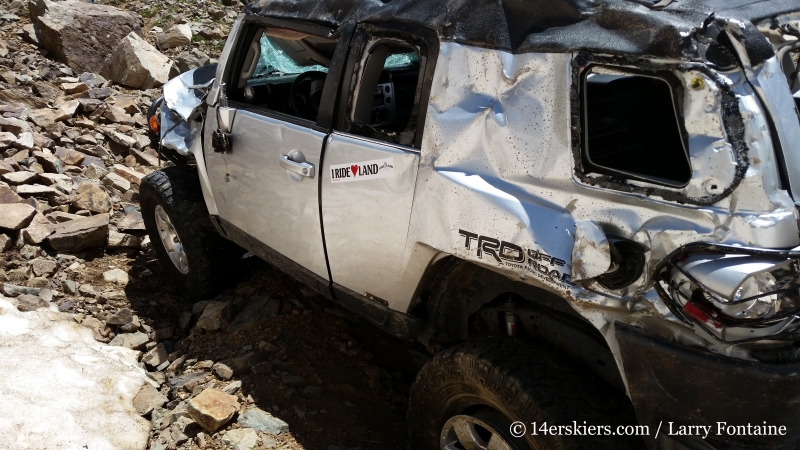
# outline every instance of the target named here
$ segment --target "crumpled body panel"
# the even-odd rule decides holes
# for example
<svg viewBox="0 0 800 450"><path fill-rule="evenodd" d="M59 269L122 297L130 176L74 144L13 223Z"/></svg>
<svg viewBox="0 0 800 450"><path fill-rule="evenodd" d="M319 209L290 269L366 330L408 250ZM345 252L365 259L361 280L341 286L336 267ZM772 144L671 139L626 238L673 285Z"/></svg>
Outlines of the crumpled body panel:
<svg viewBox="0 0 800 450"><path fill-rule="evenodd" d="M600 185L585 184L577 177L573 152L571 110L571 54L530 54L518 55L443 42L428 107L409 241L423 244L562 295L604 334L615 319L627 323L647 322L646 316L657 316L671 322L674 317L649 285L648 274L653 265L683 244L702 241L772 248L790 248L799 245L794 206L786 192L778 189L768 130L751 95L740 81L730 81L739 98L750 165L737 190L714 205L702 206L680 203L639 192L625 192ZM577 223L594 221L607 233L633 240L646 247L647 267L639 281L620 291L607 290L595 282L575 283L570 278ZM691 135L705 136L710 145L689 145L697 176L725 179L731 177L731 157L712 154L727 151L727 143L712 144L727 137L718 108L687 97L683 116L695 123L687 127ZM676 339L697 344L699 337L688 335ZM684 189L699 190L703 187L694 180ZM393 307L403 302L396 298Z"/></svg>

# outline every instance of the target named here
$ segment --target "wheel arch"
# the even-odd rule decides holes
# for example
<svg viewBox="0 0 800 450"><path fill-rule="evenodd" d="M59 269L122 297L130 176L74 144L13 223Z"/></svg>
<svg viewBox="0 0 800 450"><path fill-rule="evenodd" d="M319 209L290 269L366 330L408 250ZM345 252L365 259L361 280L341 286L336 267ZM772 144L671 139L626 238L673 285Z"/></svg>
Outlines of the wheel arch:
<svg viewBox="0 0 800 450"><path fill-rule="evenodd" d="M428 267L423 276L414 296L411 313L425 320L425 326L417 339L434 352L474 337L474 323L501 318L503 313L510 312L516 316L517 337L543 343L560 351L583 364L598 376L619 389L625 391L623 379L612 352L602 334L589 322L573 309L567 301L556 294L532 285L513 280L501 274L451 255L439 259ZM493 329L483 329L488 336L506 334L506 330L496 321L497 326Z"/></svg>

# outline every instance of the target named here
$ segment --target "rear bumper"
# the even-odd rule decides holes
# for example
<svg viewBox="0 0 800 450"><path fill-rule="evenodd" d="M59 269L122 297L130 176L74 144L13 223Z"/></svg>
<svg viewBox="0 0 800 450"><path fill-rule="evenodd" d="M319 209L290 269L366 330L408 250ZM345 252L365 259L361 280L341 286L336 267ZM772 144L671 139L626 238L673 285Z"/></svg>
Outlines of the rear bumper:
<svg viewBox="0 0 800 450"><path fill-rule="evenodd" d="M652 439L660 425L660 434L689 448L708 448L729 449L800 449L800 363L788 364L769 364L741 360L697 350L660 339L633 327L617 323L615 327L631 398L640 423L650 427L651 439L646 439L653 448L670 447ZM681 426L712 426L706 438L676 435ZM775 428L764 430L765 423ZM743 427L733 429L728 426Z"/></svg>

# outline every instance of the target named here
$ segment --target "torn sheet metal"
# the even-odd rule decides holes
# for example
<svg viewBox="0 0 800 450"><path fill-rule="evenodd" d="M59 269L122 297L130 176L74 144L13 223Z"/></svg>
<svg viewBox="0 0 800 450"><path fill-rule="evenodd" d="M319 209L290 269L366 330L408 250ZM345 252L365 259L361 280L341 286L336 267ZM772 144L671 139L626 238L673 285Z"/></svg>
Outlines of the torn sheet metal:
<svg viewBox="0 0 800 450"><path fill-rule="evenodd" d="M192 88L206 84L213 80L217 65L213 64L185 72L166 83L163 88L164 102L166 108L162 107L161 123L160 127L161 133L161 145L168 149L172 149L183 155L189 155L194 139L198 137L202 127L202 122L193 120L198 113L200 107L204 107L203 94L200 89Z"/></svg>
<svg viewBox="0 0 800 450"><path fill-rule="evenodd" d="M613 351L616 347L610 322L636 323L679 342L702 342L721 353L740 356L748 354L737 347L719 343L678 321L653 288L649 275L656 263L679 247L694 242L713 242L757 247L790 248L800 245L794 206L788 194L780 189L768 128L752 90L740 74L701 72L710 85L707 91L690 90L682 100L684 120L692 121L687 127L694 174L687 188L706 196L709 180L715 178L721 183L730 182L733 173L733 146L713 87L723 79L736 100L742 156L748 163L737 187L711 204L696 205L656 196L651 185L639 191L626 191L603 185L585 183L574 174L572 106L566 99L575 98L571 54L530 54L518 55L445 42L441 45L425 125L414 204L404 266L419 266L414 249L422 245L450 254L562 296L606 336ZM612 291L593 281L574 280L573 251L583 223L596 223L605 233L638 242L645 250L646 267L641 278L626 288ZM667 66L688 84L697 73L692 67ZM386 298L393 309L401 309L411 301L410 294ZM654 325L649 318L657 317L662 325ZM598 269L584 275L602 274Z"/></svg>
<svg viewBox="0 0 800 450"><path fill-rule="evenodd" d="M593 220L577 220L575 223L575 241L571 257L571 272L573 281L580 281L592 279L607 272L611 265L611 258L610 245L604 232Z"/></svg>

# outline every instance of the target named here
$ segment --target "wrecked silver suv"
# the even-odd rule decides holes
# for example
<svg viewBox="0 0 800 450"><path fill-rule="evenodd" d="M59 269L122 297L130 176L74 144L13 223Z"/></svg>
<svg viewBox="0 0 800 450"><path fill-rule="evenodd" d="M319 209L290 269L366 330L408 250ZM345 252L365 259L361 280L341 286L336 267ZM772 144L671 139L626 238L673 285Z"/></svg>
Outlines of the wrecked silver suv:
<svg viewBox="0 0 800 450"><path fill-rule="evenodd" d="M148 175L142 183L141 204L147 227L162 262L186 296L201 299L224 286L245 248L312 287L321 294L398 337L419 340L436 355L421 371L411 392L409 418L412 448L470 449L591 448L597 442L623 442L612 386L628 394L646 444L652 448L798 448L800 437L800 249L797 204L800 199L800 123L797 112L800 5L795 1L650 0L452 1L261 0L249 5L234 25L218 64L183 74L164 86L164 96L151 110L150 125L162 155L177 165Z"/></svg>

